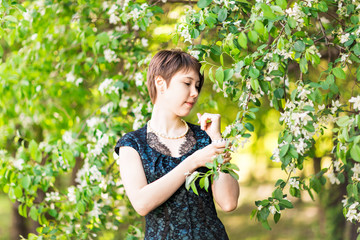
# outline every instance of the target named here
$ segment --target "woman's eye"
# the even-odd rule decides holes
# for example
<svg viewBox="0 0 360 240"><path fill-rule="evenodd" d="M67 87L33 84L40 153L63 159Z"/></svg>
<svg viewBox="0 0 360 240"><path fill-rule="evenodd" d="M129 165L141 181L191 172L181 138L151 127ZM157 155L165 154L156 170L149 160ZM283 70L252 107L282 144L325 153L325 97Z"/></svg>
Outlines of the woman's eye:
<svg viewBox="0 0 360 240"><path fill-rule="evenodd" d="M189 83L184 83L189 86L191 84Z"/></svg>

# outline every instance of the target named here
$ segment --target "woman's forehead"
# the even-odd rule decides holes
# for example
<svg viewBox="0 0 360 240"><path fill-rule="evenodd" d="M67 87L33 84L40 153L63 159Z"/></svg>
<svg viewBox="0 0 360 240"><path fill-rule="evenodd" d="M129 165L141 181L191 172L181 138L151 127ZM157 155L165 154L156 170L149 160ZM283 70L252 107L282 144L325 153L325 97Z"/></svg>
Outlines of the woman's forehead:
<svg viewBox="0 0 360 240"><path fill-rule="evenodd" d="M191 69L186 70L184 69L179 71L173 76L176 78L187 78L191 80L199 81L199 76L198 74L195 70Z"/></svg>

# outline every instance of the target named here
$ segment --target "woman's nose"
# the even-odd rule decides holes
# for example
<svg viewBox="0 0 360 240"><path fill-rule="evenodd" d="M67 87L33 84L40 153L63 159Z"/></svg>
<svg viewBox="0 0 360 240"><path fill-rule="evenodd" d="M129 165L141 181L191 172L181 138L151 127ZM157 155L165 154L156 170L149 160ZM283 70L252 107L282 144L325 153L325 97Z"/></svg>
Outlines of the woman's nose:
<svg viewBox="0 0 360 240"><path fill-rule="evenodd" d="M191 91L191 96L195 98L196 97L198 96L198 91L196 87L193 87Z"/></svg>

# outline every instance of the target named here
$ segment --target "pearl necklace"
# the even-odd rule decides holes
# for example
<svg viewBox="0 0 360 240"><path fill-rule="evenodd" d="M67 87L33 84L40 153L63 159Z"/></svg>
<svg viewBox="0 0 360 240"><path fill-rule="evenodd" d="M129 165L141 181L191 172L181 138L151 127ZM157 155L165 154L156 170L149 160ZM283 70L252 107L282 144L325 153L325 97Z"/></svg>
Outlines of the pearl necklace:
<svg viewBox="0 0 360 240"><path fill-rule="evenodd" d="M154 132L157 135L164 138L169 139L179 139L184 137L187 133L189 129L188 125L182 118L181 120L185 125L186 129L184 133L179 136L174 136L176 137L169 136L165 134L159 132L153 129L151 126L150 120L149 120L147 125L150 131Z"/></svg>

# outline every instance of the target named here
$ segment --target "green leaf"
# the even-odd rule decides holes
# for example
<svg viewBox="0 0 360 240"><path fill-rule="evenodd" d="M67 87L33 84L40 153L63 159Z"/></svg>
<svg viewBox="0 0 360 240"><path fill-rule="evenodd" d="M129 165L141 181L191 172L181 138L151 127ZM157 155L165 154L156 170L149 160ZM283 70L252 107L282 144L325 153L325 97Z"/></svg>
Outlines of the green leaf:
<svg viewBox="0 0 360 240"><path fill-rule="evenodd" d="M23 216L25 219L27 216L27 205L25 204L21 204L18 209L19 215Z"/></svg>
<svg viewBox="0 0 360 240"><path fill-rule="evenodd" d="M280 215L277 211L274 216L274 222L277 223L279 221L281 214Z"/></svg>
<svg viewBox="0 0 360 240"><path fill-rule="evenodd" d="M208 6L213 1L211 0L199 0L197 4L198 7L200 8L204 8Z"/></svg>
<svg viewBox="0 0 360 240"><path fill-rule="evenodd" d="M204 186L206 191L208 191L209 185L210 185L209 180L209 178L207 177L203 178L205 179L204 182Z"/></svg>
<svg viewBox="0 0 360 240"><path fill-rule="evenodd" d="M75 166L75 159L73 155L72 151L71 151L67 149L65 151L64 149L63 156L63 157L70 166L73 167Z"/></svg>
<svg viewBox="0 0 360 240"><path fill-rule="evenodd" d="M32 206L30 210L29 215L33 220L37 222L38 220L38 212L35 206Z"/></svg>
<svg viewBox="0 0 360 240"><path fill-rule="evenodd" d="M269 224L267 220L263 221L261 221L261 223L264 228L268 230L271 230L271 226L270 228Z"/></svg>
<svg viewBox="0 0 360 240"><path fill-rule="evenodd" d="M190 185L196 180L199 174L198 172L193 172L191 175L186 177L185 186L188 191L190 189Z"/></svg>
<svg viewBox="0 0 360 240"><path fill-rule="evenodd" d="M219 12L218 13L218 20L219 22L223 22L227 17L227 15L228 13L226 8L221 8Z"/></svg>
<svg viewBox="0 0 360 240"><path fill-rule="evenodd" d="M284 180L280 179L278 179L275 185L275 187L279 187L277 186L284 187L285 185L285 184Z"/></svg>
<svg viewBox="0 0 360 240"><path fill-rule="evenodd" d="M255 79L259 77L260 73L260 72L257 68L251 67L250 68L249 74L250 76L251 77Z"/></svg>
<svg viewBox="0 0 360 240"><path fill-rule="evenodd" d="M308 111L312 111L312 112L316 110L312 107L313 106L307 105L303 107L303 110Z"/></svg>
<svg viewBox="0 0 360 240"><path fill-rule="evenodd" d="M294 46L294 50L298 52L304 52L305 50L305 43L302 41L299 40L295 42Z"/></svg>
<svg viewBox="0 0 360 240"><path fill-rule="evenodd" d="M215 83L215 79L214 79L212 71L212 66L209 70L208 75L210 80L214 83Z"/></svg>
<svg viewBox="0 0 360 240"><path fill-rule="evenodd" d="M263 11L263 16L268 19L273 20L277 17L276 16L272 11L271 7L268 5L263 3L261 4L261 8Z"/></svg>
<svg viewBox="0 0 360 240"><path fill-rule="evenodd" d="M264 25L261 21L257 20L256 20L254 24L254 29L258 34L263 35L265 34L265 29Z"/></svg>
<svg viewBox="0 0 360 240"><path fill-rule="evenodd" d="M353 145L353 146L350 151L350 154L353 159L358 162L360 162L360 147L357 145Z"/></svg>
<svg viewBox="0 0 360 240"><path fill-rule="evenodd" d="M286 208L293 208L293 204L289 201L285 199L283 199L279 201L279 204L285 207Z"/></svg>
<svg viewBox="0 0 360 240"><path fill-rule="evenodd" d="M224 75L224 71L223 71L222 67L221 67L217 69L215 75L215 77L218 82L220 88L223 88Z"/></svg>
<svg viewBox="0 0 360 240"><path fill-rule="evenodd" d="M229 173L234 179L239 180L239 175L235 172L231 170L230 169Z"/></svg>
<svg viewBox="0 0 360 240"><path fill-rule="evenodd" d="M4 19L11 22L17 23L18 21L18 19L11 15L8 15L2 18Z"/></svg>
<svg viewBox="0 0 360 240"><path fill-rule="evenodd" d="M280 157L284 157L288 151L290 146L290 144L287 144L283 145L280 149Z"/></svg>
<svg viewBox="0 0 360 240"><path fill-rule="evenodd" d="M276 4L282 8L282 9L286 9L287 7L287 1L285 0L276 0Z"/></svg>
<svg viewBox="0 0 360 240"><path fill-rule="evenodd" d="M38 147L37 143L33 140L31 140L29 144L29 149L30 155L33 160L36 160L37 153L38 151Z"/></svg>
<svg viewBox="0 0 360 240"><path fill-rule="evenodd" d="M288 16L287 21L290 27L294 29L295 27L296 29L297 24L296 20L294 18L290 17L289 18Z"/></svg>
<svg viewBox="0 0 360 240"><path fill-rule="evenodd" d="M321 1L318 6L319 10L322 12L327 12L328 11L328 7L326 3L327 2Z"/></svg>
<svg viewBox="0 0 360 240"><path fill-rule="evenodd" d="M56 210L54 209L50 209L48 212L50 216L54 217L58 217L56 216L58 215Z"/></svg>
<svg viewBox="0 0 360 240"><path fill-rule="evenodd" d="M76 208L79 214L84 214L85 212L85 203L84 205L83 201L79 201L77 204Z"/></svg>
<svg viewBox="0 0 360 240"><path fill-rule="evenodd" d="M107 33L105 32L103 32L97 35L97 39L98 39L101 45L105 45L105 44L109 43L110 39Z"/></svg>
<svg viewBox="0 0 360 240"><path fill-rule="evenodd" d="M301 58L300 63L300 68L301 72L306 73L307 73L308 69L308 64L306 58L302 57L304 58Z"/></svg>
<svg viewBox="0 0 360 240"><path fill-rule="evenodd" d="M215 27L214 26L217 22L216 18L215 18L210 15L209 16L205 18L205 23L211 28Z"/></svg>
<svg viewBox="0 0 360 240"><path fill-rule="evenodd" d="M23 177L21 181L21 183L24 189L26 189L30 186L31 180L30 176L28 175L27 175Z"/></svg>
<svg viewBox="0 0 360 240"><path fill-rule="evenodd" d="M344 79L346 78L346 74L345 73L341 68L338 67L333 69L333 73L337 78Z"/></svg>
<svg viewBox="0 0 360 240"><path fill-rule="evenodd" d="M257 213L257 209L253 209L250 216L250 219L254 219L253 218L256 214Z"/></svg>
<svg viewBox="0 0 360 240"><path fill-rule="evenodd" d="M238 42L240 46L244 49L245 49L249 48L247 46L247 38L244 32L241 32L238 37Z"/></svg>
<svg viewBox="0 0 360 240"><path fill-rule="evenodd" d="M191 185L191 188L193 192L197 195L199 195L196 187L195 183L194 181Z"/></svg>
<svg viewBox="0 0 360 240"><path fill-rule="evenodd" d="M249 40L253 42L253 43L257 43L259 37L258 36L257 32L252 30L248 32L248 34Z"/></svg>
<svg viewBox="0 0 360 240"><path fill-rule="evenodd" d="M20 185L19 185L15 187L14 192L16 198L18 199L22 197L23 196L22 187L21 189Z"/></svg>
<svg viewBox="0 0 360 240"><path fill-rule="evenodd" d="M245 128L249 130L251 132L255 131L254 130L254 126L250 123L245 123Z"/></svg>
<svg viewBox="0 0 360 240"><path fill-rule="evenodd" d="M228 81L233 77L234 71L233 69L226 69L224 72L224 81Z"/></svg>
<svg viewBox="0 0 360 240"><path fill-rule="evenodd" d="M354 50L355 55L360 56L360 44L359 43L355 44L355 45L352 49L353 52ZM358 18L357 16L356 18Z"/></svg>
<svg viewBox="0 0 360 240"><path fill-rule="evenodd" d="M258 90L259 86L259 81L257 79L251 78L250 80L250 84L253 90L256 91Z"/></svg>
<svg viewBox="0 0 360 240"><path fill-rule="evenodd" d="M281 189L282 188L277 188L273 193L273 197L279 200L283 199L283 193Z"/></svg>
<svg viewBox="0 0 360 240"><path fill-rule="evenodd" d="M344 117L340 117L336 122L337 125L341 127L344 127L348 125L350 119L349 116L342 116Z"/></svg>

